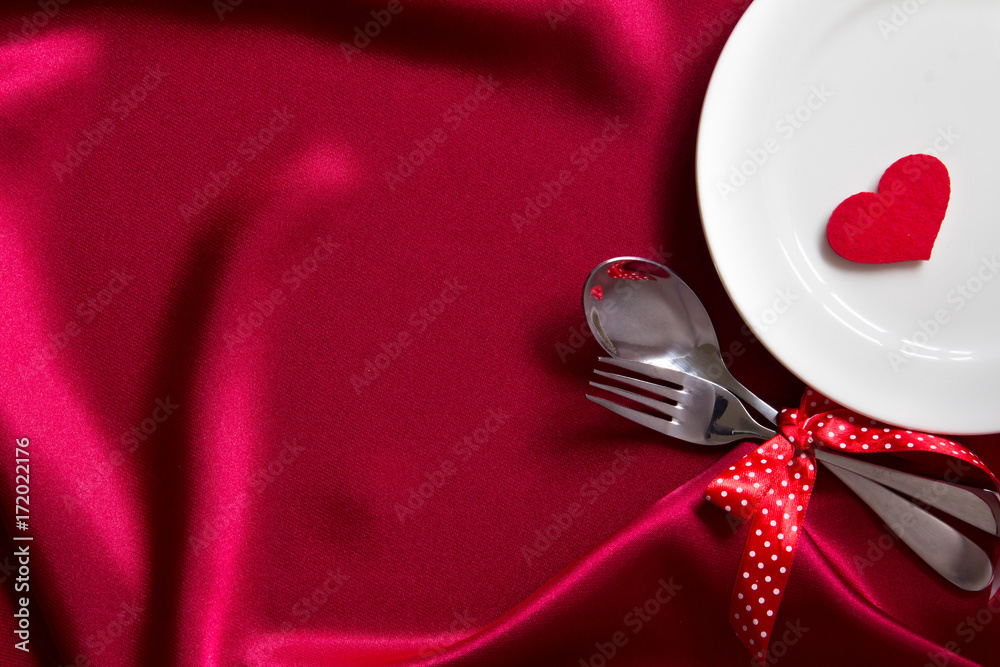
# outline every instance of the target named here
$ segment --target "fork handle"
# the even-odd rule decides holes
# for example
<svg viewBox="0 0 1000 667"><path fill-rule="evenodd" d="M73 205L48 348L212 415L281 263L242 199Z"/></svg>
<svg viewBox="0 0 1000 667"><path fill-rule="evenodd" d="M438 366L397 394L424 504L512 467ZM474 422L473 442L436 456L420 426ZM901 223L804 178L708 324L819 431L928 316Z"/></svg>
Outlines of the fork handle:
<svg viewBox="0 0 1000 667"><path fill-rule="evenodd" d="M751 392L727 371L715 381L722 386L728 389L745 403L751 407L771 423L776 425L779 412Z"/></svg>
<svg viewBox="0 0 1000 667"><path fill-rule="evenodd" d="M731 426L725 423L725 420L719 419L716 423L714 429L719 435L730 435L735 436L734 439L754 438L766 441L774 437L777 433L773 430L759 423L748 416L746 419L739 419Z"/></svg>

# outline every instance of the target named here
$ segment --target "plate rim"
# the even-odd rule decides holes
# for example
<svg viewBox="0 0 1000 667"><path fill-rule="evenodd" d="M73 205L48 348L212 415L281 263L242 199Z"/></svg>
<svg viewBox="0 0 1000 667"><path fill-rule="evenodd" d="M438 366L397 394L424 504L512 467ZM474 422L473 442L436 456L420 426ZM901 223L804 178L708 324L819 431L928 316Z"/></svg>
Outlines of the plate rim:
<svg viewBox="0 0 1000 667"><path fill-rule="evenodd" d="M727 97L725 92L734 62L738 62L745 43L758 33L767 35L769 31L761 29L763 17L785 5L791 5L790 0L754 0L742 15L729 36L713 68L700 112L695 151L695 175L698 204L702 228L713 264L727 294L755 338L786 368L808 386L846 407L865 415L887 423L930 432L947 433L955 435L982 435L1000 433L1000 417L990 422L985 414L979 421L956 423L955 419L934 421L933 416L942 413L934 412L930 421L906 413L887 403L886 408L873 411L845 396L836 377L830 374L817 377L810 367L803 370L800 364L793 363L798 355L777 348L782 344L766 331L759 331L754 327L752 313L748 312L748 304L737 297L728 272L721 264L720 251L713 242L712 224L706 211L708 198L714 195L715 182L707 174L706 136L712 129L712 118L718 115L717 108ZM874 3L878 0L857 0L858 3Z"/></svg>

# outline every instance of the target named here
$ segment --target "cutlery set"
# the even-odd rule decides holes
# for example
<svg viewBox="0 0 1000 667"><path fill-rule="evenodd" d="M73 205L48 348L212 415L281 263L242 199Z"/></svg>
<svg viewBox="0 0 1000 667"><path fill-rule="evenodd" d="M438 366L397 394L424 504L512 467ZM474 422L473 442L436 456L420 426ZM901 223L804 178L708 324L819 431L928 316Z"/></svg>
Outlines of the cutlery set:
<svg viewBox="0 0 1000 667"><path fill-rule="evenodd" d="M712 322L697 295L663 264L629 256L606 261L593 270L584 289L584 311L595 338L611 356L599 361L631 375L595 370L596 375L614 384L591 382L594 387L642 407L645 411L588 394L587 398L629 420L663 434L695 444L715 446L751 439L768 440L777 434L778 412L748 390L726 370ZM886 526L937 572L963 590L983 590L993 581L994 566L984 549L924 507L933 508L990 534L1000 536L1000 497L992 491L917 476L816 447L812 455L885 521ZM764 420L764 425L750 414L748 406Z"/></svg>

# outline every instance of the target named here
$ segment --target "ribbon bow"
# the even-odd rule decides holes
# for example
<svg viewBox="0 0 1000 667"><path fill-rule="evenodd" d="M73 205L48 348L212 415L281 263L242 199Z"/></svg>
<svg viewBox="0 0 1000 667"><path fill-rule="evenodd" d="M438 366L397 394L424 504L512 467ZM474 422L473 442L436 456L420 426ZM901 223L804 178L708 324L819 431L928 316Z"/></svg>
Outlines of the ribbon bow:
<svg viewBox="0 0 1000 667"><path fill-rule="evenodd" d="M977 467L987 474L996 488L1000 490L1000 482L976 455L954 442L932 435L890 428L855 413L808 389L804 394L798 410L783 409L779 415L778 434L739 461L709 485L706 499L743 520L752 519L731 601L730 623L745 646L763 665L778 610L789 574L817 472L814 447L824 447L835 451L863 454L909 451L927 452L959 459Z"/></svg>

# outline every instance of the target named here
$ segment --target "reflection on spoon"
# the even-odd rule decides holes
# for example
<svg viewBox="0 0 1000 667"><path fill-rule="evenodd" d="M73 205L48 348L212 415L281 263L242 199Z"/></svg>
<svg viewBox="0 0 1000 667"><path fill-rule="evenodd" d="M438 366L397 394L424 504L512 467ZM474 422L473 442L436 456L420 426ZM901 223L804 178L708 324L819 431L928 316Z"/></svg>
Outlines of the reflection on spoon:
<svg viewBox="0 0 1000 667"><path fill-rule="evenodd" d="M643 258L623 257L602 262L590 275L583 291L584 311L594 336L606 351L614 357L680 370L714 382L728 389L770 421L775 422L777 412L751 393L731 375L723 362L716 334L708 313L694 292L666 266Z"/></svg>

